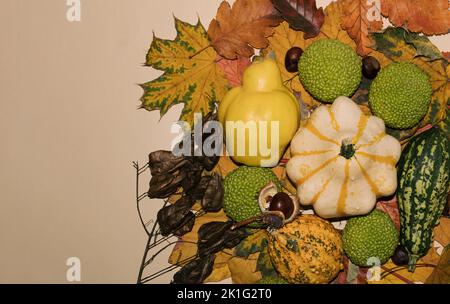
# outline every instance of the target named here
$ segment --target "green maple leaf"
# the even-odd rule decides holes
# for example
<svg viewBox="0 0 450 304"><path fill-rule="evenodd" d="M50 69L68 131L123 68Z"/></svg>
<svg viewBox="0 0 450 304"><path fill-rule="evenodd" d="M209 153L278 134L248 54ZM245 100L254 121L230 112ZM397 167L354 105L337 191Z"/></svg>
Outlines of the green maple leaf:
<svg viewBox="0 0 450 304"><path fill-rule="evenodd" d="M268 241L266 238L262 243L262 245L260 253L258 257L257 266L257 270L260 271L263 277L278 277L278 275L271 261L270 256L268 252Z"/></svg>
<svg viewBox="0 0 450 304"><path fill-rule="evenodd" d="M239 244L235 247L234 254L240 257L247 257L251 254L259 252L256 269L258 271L260 271L263 277L268 277L277 278L278 276L272 264L268 251L268 244L269 240L268 235L266 230L261 229L247 237Z"/></svg>
<svg viewBox="0 0 450 304"><path fill-rule="evenodd" d="M241 257L247 257L251 254L258 252L260 252L267 244L268 236L266 231L262 229L255 232L253 233L248 236L238 244L235 248L235 255Z"/></svg>
<svg viewBox="0 0 450 304"><path fill-rule="evenodd" d="M188 24L175 18L175 27L178 34L174 40L166 40L154 37L147 55L146 65L165 72L159 78L141 85L144 91L141 101L141 107L150 111L159 110L161 117L174 105L184 103L180 119L192 123L195 112L205 114L214 109L216 101L220 101L228 89L228 82L216 63L217 53L212 48L206 32L200 21L195 25Z"/></svg>

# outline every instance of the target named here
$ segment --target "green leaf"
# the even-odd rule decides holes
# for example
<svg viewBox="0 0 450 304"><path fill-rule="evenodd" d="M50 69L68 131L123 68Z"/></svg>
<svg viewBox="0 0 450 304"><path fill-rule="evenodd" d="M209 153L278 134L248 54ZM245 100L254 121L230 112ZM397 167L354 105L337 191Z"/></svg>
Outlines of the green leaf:
<svg viewBox="0 0 450 304"><path fill-rule="evenodd" d="M166 40L154 37L147 56L146 65L165 72L159 78L141 85L144 91L141 101L141 107L150 111L159 109L161 117L175 104L184 104L180 119L193 123L194 113L207 113L214 109L216 101L220 101L228 89L228 82L216 63L217 54L211 46L205 30L200 21L195 25L188 24L175 18L175 26L177 33L175 40Z"/></svg>
<svg viewBox="0 0 450 304"><path fill-rule="evenodd" d="M260 252L267 244L268 238L267 231L262 229L250 235L240 242L235 248L235 255L241 257L247 257L251 254L255 254L253 253Z"/></svg>
<svg viewBox="0 0 450 304"><path fill-rule="evenodd" d="M261 272L262 277L277 277L278 275L271 261L268 251L268 240L264 239L261 245L262 245L260 253L258 257L257 266L257 270Z"/></svg>
<svg viewBox="0 0 450 304"><path fill-rule="evenodd" d="M416 50L416 56L424 56L430 59L430 60L443 59L442 53L440 51L429 39L427 36L416 33L409 32L404 30L405 34L404 38L407 43L413 45Z"/></svg>
<svg viewBox="0 0 450 304"><path fill-rule="evenodd" d="M401 130L397 129L393 129L388 127L386 127L386 133L396 138L397 140L402 141L408 139L414 135L418 128L416 127L415 127L408 129Z"/></svg>

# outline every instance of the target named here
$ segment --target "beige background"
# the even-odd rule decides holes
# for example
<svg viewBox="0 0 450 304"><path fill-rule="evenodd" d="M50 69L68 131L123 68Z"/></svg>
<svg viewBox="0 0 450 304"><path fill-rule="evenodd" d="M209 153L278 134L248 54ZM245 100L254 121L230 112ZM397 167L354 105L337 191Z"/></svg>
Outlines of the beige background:
<svg viewBox="0 0 450 304"><path fill-rule="evenodd" d="M142 67L154 31L160 37L172 39L175 35L172 13L184 21L197 22L197 13L206 28L217 8L220 0L82 0L82 22L73 24L66 20L66 0L0 0L0 191L0 283L65 283L67 257L78 256L82 263L82 283L131 283L135 282L146 238L137 216L134 203L134 171L130 161L146 162L148 152L158 149L167 149L173 136L169 132L170 123L176 118L180 110L179 105L158 123L159 113L137 110L141 89L136 85L158 76L158 72ZM439 37L432 40L442 49L449 50L448 37ZM158 202L147 200L147 206L155 212ZM169 280L168 275L159 281ZM317 1L321 5L329 1Z"/></svg>

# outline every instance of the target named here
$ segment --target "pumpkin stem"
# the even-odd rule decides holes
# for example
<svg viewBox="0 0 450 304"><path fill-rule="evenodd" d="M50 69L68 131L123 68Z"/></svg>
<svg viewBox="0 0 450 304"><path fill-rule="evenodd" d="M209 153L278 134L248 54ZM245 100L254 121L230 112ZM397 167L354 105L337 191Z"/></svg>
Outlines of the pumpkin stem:
<svg viewBox="0 0 450 304"><path fill-rule="evenodd" d="M355 154L355 149L354 145L350 139L343 139L341 147L339 156L340 155L344 157L344 158L349 159Z"/></svg>
<svg viewBox="0 0 450 304"><path fill-rule="evenodd" d="M408 269L409 272L414 272L418 258L420 257L417 255L410 254L409 258Z"/></svg>

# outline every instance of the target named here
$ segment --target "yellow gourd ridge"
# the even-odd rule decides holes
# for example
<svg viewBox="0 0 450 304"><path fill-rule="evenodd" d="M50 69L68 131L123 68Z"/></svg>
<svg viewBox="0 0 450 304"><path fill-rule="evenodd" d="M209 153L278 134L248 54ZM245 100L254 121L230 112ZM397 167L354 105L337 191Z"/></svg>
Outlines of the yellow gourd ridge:
<svg viewBox="0 0 450 304"><path fill-rule="evenodd" d="M291 145L291 158L287 165L287 174L297 186L297 192L300 202L305 205L312 205L319 216L327 218L366 214L372 210L376 202L377 197L390 195L395 192L397 183L395 166L400 156L401 150L400 142L386 133L383 120L373 116L366 116L352 100L346 97L338 97L331 106L323 105L316 109L305 126L301 128L293 139Z"/></svg>

